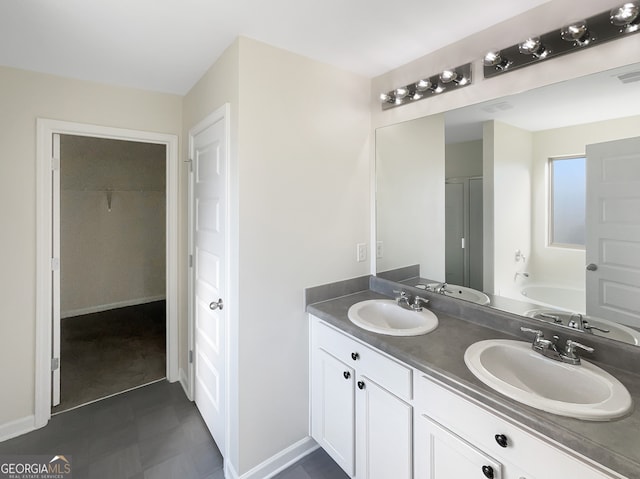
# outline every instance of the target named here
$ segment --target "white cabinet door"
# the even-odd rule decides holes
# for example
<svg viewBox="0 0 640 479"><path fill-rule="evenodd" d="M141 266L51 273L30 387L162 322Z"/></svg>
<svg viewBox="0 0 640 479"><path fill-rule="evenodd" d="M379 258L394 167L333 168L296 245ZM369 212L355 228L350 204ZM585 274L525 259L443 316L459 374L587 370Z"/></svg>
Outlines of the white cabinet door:
<svg viewBox="0 0 640 479"><path fill-rule="evenodd" d="M422 414L418 419L416 426L415 451L416 462L415 467L416 479L452 479L456 478L465 479L506 479L502 471L502 467L500 463L426 416Z"/></svg>
<svg viewBox="0 0 640 479"><path fill-rule="evenodd" d="M321 349L317 348L313 350L312 365L312 391L311 396L312 436L319 444L349 476L354 476L355 423L354 370Z"/></svg>
<svg viewBox="0 0 640 479"><path fill-rule="evenodd" d="M387 479L391 478L408 479L413 477L412 437L413 433L412 423L413 419L412 407L365 376L359 376L356 385L356 459L356 478L361 479Z"/></svg>

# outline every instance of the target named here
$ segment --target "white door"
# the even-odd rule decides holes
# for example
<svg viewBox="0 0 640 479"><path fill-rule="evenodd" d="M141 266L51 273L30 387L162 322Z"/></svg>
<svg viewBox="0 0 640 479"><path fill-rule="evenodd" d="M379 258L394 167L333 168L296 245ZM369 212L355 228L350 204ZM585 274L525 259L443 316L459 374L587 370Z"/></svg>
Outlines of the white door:
<svg viewBox="0 0 640 479"><path fill-rule="evenodd" d="M445 187L445 255L446 271L445 280L449 283L461 285L468 285L466 281L466 267L464 243L466 234L465 227L465 214L466 190L464 180L447 180Z"/></svg>
<svg viewBox="0 0 640 479"><path fill-rule="evenodd" d="M52 225L53 229L52 242L52 296L51 300L52 308L51 314L52 320L52 389L51 406L54 407L60 404L61 392L60 380L61 356L60 352L61 340L61 323L60 294L61 288L60 279L60 134L53 134L52 142L53 148L52 157L53 159L51 181L52 181Z"/></svg>
<svg viewBox="0 0 640 479"><path fill-rule="evenodd" d="M225 455L225 395L225 358L227 301L226 264L227 169L228 171L225 115L214 114L203 121L190 132L190 151L192 163L192 214L191 235L192 239L193 351L193 378L195 403L221 452Z"/></svg>
<svg viewBox="0 0 640 479"><path fill-rule="evenodd" d="M413 422L412 407L365 376L359 376L357 380L356 401L356 475L357 479L383 479L396 478L411 479L413 475Z"/></svg>
<svg viewBox="0 0 640 479"><path fill-rule="evenodd" d="M604 318L640 328L640 137L587 146L587 174L586 265L586 311L588 315Z"/></svg>

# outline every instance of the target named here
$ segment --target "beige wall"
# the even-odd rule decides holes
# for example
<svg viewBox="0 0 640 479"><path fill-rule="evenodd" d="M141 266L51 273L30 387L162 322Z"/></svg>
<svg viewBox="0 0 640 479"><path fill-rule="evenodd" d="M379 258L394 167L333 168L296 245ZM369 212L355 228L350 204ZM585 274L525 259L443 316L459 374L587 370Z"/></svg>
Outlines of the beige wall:
<svg viewBox="0 0 640 479"><path fill-rule="evenodd" d="M238 146L239 180L239 245L240 326L239 366L241 374L239 392L241 412L239 434L242 448L238 472L243 473L262 461L308 435L308 320L303 308L303 291L306 287L367 274L370 264L356 262L356 243L367 243L370 235L369 104L369 79L251 40L240 38L240 101Z"/></svg>
<svg viewBox="0 0 640 479"><path fill-rule="evenodd" d="M383 242L383 257L377 260L377 271L382 272L415 264L420 264L420 275L424 278L439 280L445 277L445 258L442 253L445 249L445 165L444 120L443 115L433 115L376 130L376 239Z"/></svg>
<svg viewBox="0 0 640 479"><path fill-rule="evenodd" d="M584 289L585 285L585 250L551 247L547 247L547 163L549 158L570 155L585 155L586 145L640 136L640 116L631 117L536 132L533 135L533 211L532 250L530 261L531 281L558 284Z"/></svg>
<svg viewBox="0 0 640 479"><path fill-rule="evenodd" d="M165 298L166 285L166 193L166 149L164 145L66 135L62 135L60 179L61 316L66 317Z"/></svg>
<svg viewBox="0 0 640 479"><path fill-rule="evenodd" d="M180 97L60 78L53 76L0 67L0 186L0 222L2 226L0 258L4 273L0 276L1 299L0 304L0 376L1 389L0 394L0 425L34 414L36 247L36 117L46 118L175 134L180 132L181 108Z"/></svg>
<svg viewBox="0 0 640 479"><path fill-rule="evenodd" d="M483 149L482 140L474 140L459 143L447 144L445 148L445 178L483 176Z"/></svg>
<svg viewBox="0 0 640 479"><path fill-rule="evenodd" d="M517 297L514 278L515 272L522 269L522 263L515 261L515 251L518 249L528 256L530 251L531 225L531 184L532 154L532 133L497 121L489 121L484 130L484 142L487 146L486 152L492 151L492 155L484 157L485 185L483 201L484 205L485 229L484 246L493 250L490 255L494 260L490 263L485 255L484 267L489 271L492 266L493 284L485 273L484 288L488 292L503 296ZM491 223L486 222L487 217L493 218Z"/></svg>

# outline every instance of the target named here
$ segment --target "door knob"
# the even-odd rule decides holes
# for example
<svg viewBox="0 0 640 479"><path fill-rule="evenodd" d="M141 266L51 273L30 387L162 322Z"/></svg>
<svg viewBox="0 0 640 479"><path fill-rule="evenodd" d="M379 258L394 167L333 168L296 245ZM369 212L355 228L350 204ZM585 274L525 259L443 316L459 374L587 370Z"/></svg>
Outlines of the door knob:
<svg viewBox="0 0 640 479"><path fill-rule="evenodd" d="M209 308L212 310L220 309L221 311L223 308L223 301L220 297L216 303L215 301L210 303Z"/></svg>
<svg viewBox="0 0 640 479"><path fill-rule="evenodd" d="M586 266L586 268L587 271L595 271L599 268L598 267L596 264L592 263Z"/></svg>

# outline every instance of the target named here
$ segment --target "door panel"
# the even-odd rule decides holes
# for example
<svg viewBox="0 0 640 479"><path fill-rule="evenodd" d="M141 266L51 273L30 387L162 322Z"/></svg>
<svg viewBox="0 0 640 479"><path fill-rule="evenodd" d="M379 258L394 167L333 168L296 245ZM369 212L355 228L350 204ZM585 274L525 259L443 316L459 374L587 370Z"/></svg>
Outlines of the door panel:
<svg viewBox="0 0 640 479"><path fill-rule="evenodd" d="M448 182L445 186L445 238L446 244L445 251L446 273L446 282L454 284L467 285L465 281L466 277L465 252L462 241L465 237L465 186L463 182Z"/></svg>
<svg viewBox="0 0 640 479"><path fill-rule="evenodd" d="M226 412L225 397L225 323L227 311L223 306L226 299L225 271L226 247L225 233L226 209L226 165L225 120L221 118L190 136L193 173L192 228L194 270L193 274L194 336L194 397L196 404L216 443L221 451L225 452L225 416ZM222 300L222 308L210 306Z"/></svg>
<svg viewBox="0 0 640 479"><path fill-rule="evenodd" d="M359 376L356 392L357 428L357 447L356 456L357 460L356 471L358 479L378 479L401 478L409 479L413 477L413 418L412 407L365 376Z"/></svg>
<svg viewBox="0 0 640 479"><path fill-rule="evenodd" d="M640 328L640 238L640 137L587 146L587 216L586 263L596 265L598 269L586 271L586 311L588 315L604 318Z"/></svg>
<svg viewBox="0 0 640 479"><path fill-rule="evenodd" d="M353 477L354 471L355 433L355 406L354 389L355 371L319 347L313 352L312 375L313 379L311 404L312 412L312 436L346 473Z"/></svg>
<svg viewBox="0 0 640 479"><path fill-rule="evenodd" d="M57 368L53 369L52 374L52 396L51 407L58 406L61 400L61 341L61 302L60 243L60 134L53 134L53 156L55 165L52 172L52 225L53 229L52 242L52 255L55 260L52 263L52 358L57 359Z"/></svg>

